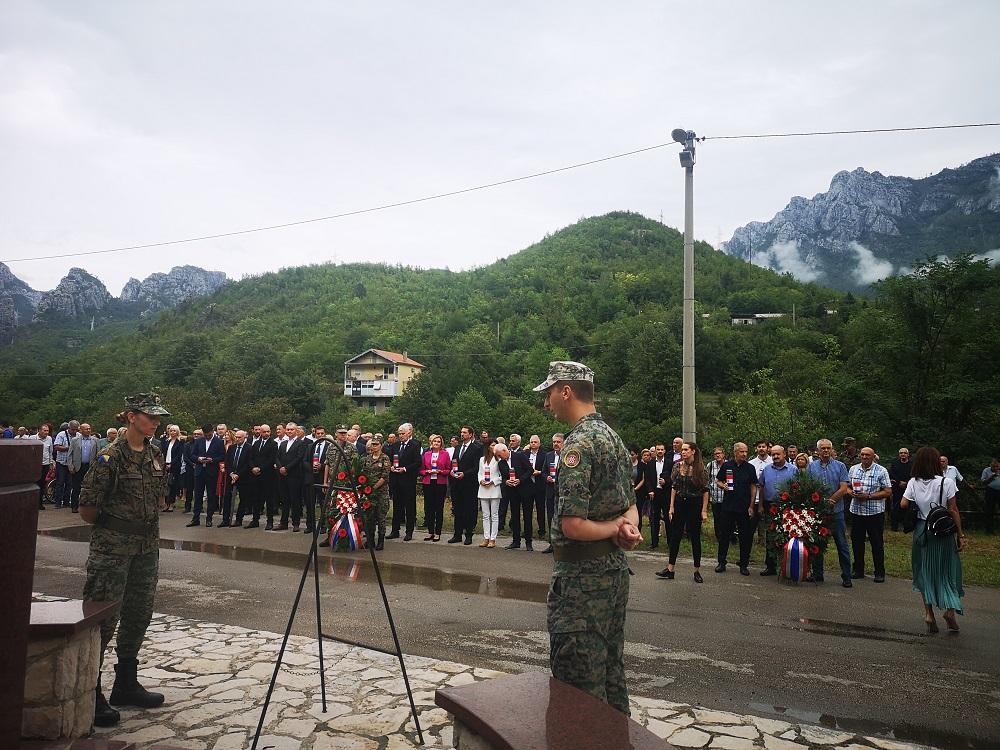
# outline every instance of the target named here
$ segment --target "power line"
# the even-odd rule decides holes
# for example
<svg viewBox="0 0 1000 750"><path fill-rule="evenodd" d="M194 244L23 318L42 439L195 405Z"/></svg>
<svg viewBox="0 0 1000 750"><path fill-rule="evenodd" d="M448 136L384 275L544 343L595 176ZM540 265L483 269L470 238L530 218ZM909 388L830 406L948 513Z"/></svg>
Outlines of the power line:
<svg viewBox="0 0 1000 750"><path fill-rule="evenodd" d="M781 138L860 134L925 131L993 127L1000 126L1000 122L987 123L961 124L908 127L822 131L783 133L746 134L738 135L710 136L698 137L697 141L714 140L727 140Z"/></svg>
<svg viewBox="0 0 1000 750"><path fill-rule="evenodd" d="M22 262L113 253L142 249L147 249L269 231L344 218L406 206L488 189L593 165L675 145L672 141L620 153L517 177L431 195L325 216L299 220L271 225L187 238L98 250L74 252L24 258L10 258L0 262Z"/></svg>
<svg viewBox="0 0 1000 750"><path fill-rule="evenodd" d="M676 145L674 142L667 142L521 176L430 195L340 213L264 226L165 241L96 250L72 252L30 257L5 259L0 262L25 262L115 253L143 249L148 249L270 231L345 218L402 207L493 188L572 170ZM716 140L732 140L807 137L925 131L995 127L1000 126L1000 122L867 129L726 135L718 136L701 136L697 141Z"/></svg>

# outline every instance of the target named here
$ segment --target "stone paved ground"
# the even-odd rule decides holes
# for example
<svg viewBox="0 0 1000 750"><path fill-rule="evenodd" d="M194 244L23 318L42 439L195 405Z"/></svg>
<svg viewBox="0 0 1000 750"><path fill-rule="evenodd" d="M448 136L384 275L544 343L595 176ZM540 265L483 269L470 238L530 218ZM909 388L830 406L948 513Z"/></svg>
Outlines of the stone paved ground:
<svg viewBox="0 0 1000 750"><path fill-rule="evenodd" d="M135 742L144 747L161 741L192 750L242 750L250 745L281 639L279 634L155 614L141 658L140 678L147 687L165 693L166 704L152 711L122 710L122 722L112 729L98 730L100 736ZM328 711L321 712L316 640L300 636L291 637L258 748L271 746L278 750L397 750L418 747L403 683L395 656L325 641ZM767 718L729 713L633 695L632 717L677 747L739 750L760 747L770 750L803 750L810 747L828 750L914 750L922 746ZM434 690L440 686L464 684L499 676L503 673L422 657L405 657L427 747L452 748L452 732L447 713L434 706ZM114 680L112 655L105 663L103 679L108 692ZM37 594L37 599L58 599Z"/></svg>

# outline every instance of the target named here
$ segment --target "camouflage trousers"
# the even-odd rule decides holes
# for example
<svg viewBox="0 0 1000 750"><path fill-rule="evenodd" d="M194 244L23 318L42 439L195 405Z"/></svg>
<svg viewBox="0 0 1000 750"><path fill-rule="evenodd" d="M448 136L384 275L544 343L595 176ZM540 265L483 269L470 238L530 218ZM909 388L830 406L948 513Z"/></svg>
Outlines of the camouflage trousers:
<svg viewBox="0 0 1000 750"><path fill-rule="evenodd" d="M376 493L373 500L374 508L374 523L377 534L385 534L386 526L390 505L390 499L388 493Z"/></svg>
<svg viewBox="0 0 1000 750"><path fill-rule="evenodd" d="M626 715L630 715L623 660L625 615L629 592L629 575L626 569L576 576L553 576L547 597L548 611L547 619L550 636L550 663L553 676L602 700Z"/></svg>
<svg viewBox="0 0 1000 750"><path fill-rule="evenodd" d="M119 659L136 659L152 616L154 600L158 579L158 550L146 554L118 555L92 550L86 563L87 577L83 594L85 600L121 602L119 608L101 624L101 662L118 625L117 650Z"/></svg>

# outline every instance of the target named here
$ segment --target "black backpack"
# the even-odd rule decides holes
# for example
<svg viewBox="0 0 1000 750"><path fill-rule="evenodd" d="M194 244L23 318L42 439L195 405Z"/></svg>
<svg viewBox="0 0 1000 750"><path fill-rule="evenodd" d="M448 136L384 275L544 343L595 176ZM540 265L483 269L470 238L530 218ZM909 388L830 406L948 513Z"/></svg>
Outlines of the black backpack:
<svg viewBox="0 0 1000 750"><path fill-rule="evenodd" d="M943 491L945 479L942 476L938 503L930 508L925 520L925 527L924 532L925 536L929 534L939 538L947 537L956 533L958 528L956 523L953 517L949 511L944 505L943 498Z"/></svg>

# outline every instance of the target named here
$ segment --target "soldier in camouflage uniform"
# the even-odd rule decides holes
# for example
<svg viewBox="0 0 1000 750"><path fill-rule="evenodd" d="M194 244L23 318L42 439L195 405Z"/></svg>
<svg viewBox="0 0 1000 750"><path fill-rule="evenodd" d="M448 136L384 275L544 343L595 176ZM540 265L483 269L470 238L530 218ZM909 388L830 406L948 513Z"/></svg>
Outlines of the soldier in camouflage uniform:
<svg viewBox="0 0 1000 750"><path fill-rule="evenodd" d="M152 616L154 597L158 579L159 519L166 483L163 454L149 441L156 433L161 416L170 416L154 393L143 393L126 399L126 408L118 417L128 427L116 440L100 451L83 481L79 505L81 518L95 525L91 536L84 596L86 600L120 602L119 610L101 624L101 660L118 624L116 677L111 695L111 703L149 708L160 706L165 698L162 694L147 692L137 681L137 656ZM95 725L113 726L121 716L107 704L102 693L99 676L96 695Z"/></svg>
<svg viewBox="0 0 1000 750"><path fill-rule="evenodd" d="M578 362L551 362L548 378L533 390L545 393L545 406L558 420L576 425L565 437L558 477L558 491L550 533L555 565L547 600L552 676L600 698L628 716L630 712L624 670L624 625L629 592L629 568L623 549L633 549L641 540L631 480L630 456L620 438L594 409L593 371Z"/></svg>
<svg viewBox="0 0 1000 750"><path fill-rule="evenodd" d="M321 520L320 536L327 535L318 545L322 547L330 547L329 532L331 527L330 520L331 514L335 516L340 514L335 507L335 492L332 485L347 486L347 480L338 480L338 474L350 470L357 453L354 445L347 441L348 429L346 425L338 425L336 429L335 438L336 445L331 445L326 453L324 477L324 484L327 488L326 508ZM346 461L337 446L341 447Z"/></svg>
<svg viewBox="0 0 1000 750"><path fill-rule="evenodd" d="M382 452L381 438L375 436L368 443L371 453L362 459L362 468L363 472L373 487L373 491L369 498L374 506L374 524L377 537L375 549L380 552L384 548L385 526L390 504L388 489L388 483L392 464L388 456ZM371 530L369 530L369 539L371 539Z"/></svg>

